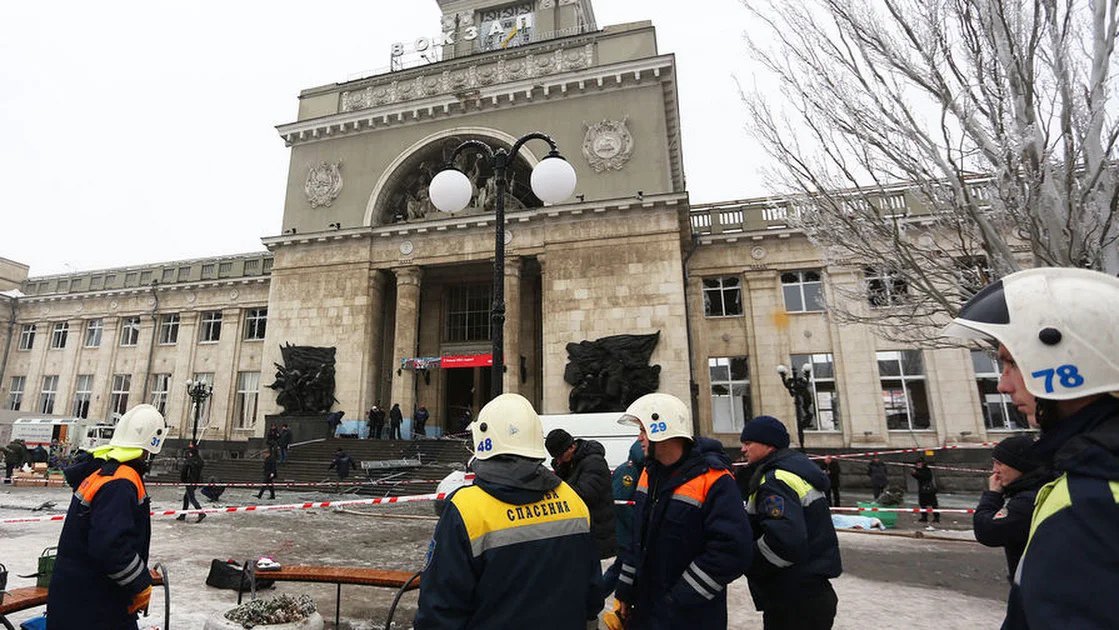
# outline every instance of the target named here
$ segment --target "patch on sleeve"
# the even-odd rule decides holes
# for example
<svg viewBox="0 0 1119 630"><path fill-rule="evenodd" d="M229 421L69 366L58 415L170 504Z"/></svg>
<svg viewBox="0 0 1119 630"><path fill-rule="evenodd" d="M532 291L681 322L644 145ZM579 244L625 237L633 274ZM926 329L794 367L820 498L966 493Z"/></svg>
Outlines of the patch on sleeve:
<svg viewBox="0 0 1119 630"><path fill-rule="evenodd" d="M633 486L634 482L633 476L629 474L624 474L621 480L624 487L628 487Z"/></svg>
<svg viewBox="0 0 1119 630"><path fill-rule="evenodd" d="M763 502L763 510L770 518L783 518L785 507L783 498L777 495L768 495Z"/></svg>
<svg viewBox="0 0 1119 630"><path fill-rule="evenodd" d="M436 542L433 537L430 541L427 551L425 555L425 560L423 565L422 570L426 572L431 562L435 552L436 546Z"/></svg>
<svg viewBox="0 0 1119 630"><path fill-rule="evenodd" d="M999 519L1007 517L1009 513L1008 509L1005 506L999 510L994 514L993 519Z"/></svg>

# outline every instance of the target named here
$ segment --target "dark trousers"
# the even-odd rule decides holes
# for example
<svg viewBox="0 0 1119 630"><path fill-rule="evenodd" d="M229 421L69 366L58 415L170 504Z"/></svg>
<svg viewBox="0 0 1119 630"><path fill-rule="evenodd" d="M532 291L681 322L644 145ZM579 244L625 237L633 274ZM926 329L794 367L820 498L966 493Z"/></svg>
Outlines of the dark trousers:
<svg viewBox="0 0 1119 630"><path fill-rule="evenodd" d="M922 508L939 508L938 504L937 495L934 493L927 494L923 493L919 493L918 498L919 506ZM940 523L940 512L933 512L933 523ZM919 522L928 522L928 513L922 511Z"/></svg>
<svg viewBox="0 0 1119 630"><path fill-rule="evenodd" d="M191 485L187 485L184 492L182 509L184 510L188 509L188 506L192 504L195 509L201 509L201 506L197 500L195 493L196 486Z"/></svg>
<svg viewBox="0 0 1119 630"><path fill-rule="evenodd" d="M401 424L395 421L391 423L389 432L388 439L398 440L401 439Z"/></svg>
<svg viewBox="0 0 1119 630"><path fill-rule="evenodd" d="M285 463L286 461L288 451L288 447L280 445L279 450L279 463Z"/></svg>
<svg viewBox="0 0 1119 630"><path fill-rule="evenodd" d="M370 426L370 439L381 439L384 429L384 421L377 423L372 423Z"/></svg>
<svg viewBox="0 0 1119 630"><path fill-rule="evenodd" d="M882 494L886 487L883 483L883 485L873 484L873 496L875 501L877 501L881 494Z"/></svg>
<svg viewBox="0 0 1119 630"><path fill-rule="evenodd" d="M266 480L265 485L261 486L257 494L257 498L262 498L264 491L268 490L270 494L269 498L274 499L275 497L275 493L274 486L272 480Z"/></svg>
<svg viewBox="0 0 1119 630"><path fill-rule="evenodd" d="M831 630L837 609L837 597L830 584L826 582L826 589L812 595L796 599L795 603L786 603L778 606L767 605L763 615L764 630Z"/></svg>
<svg viewBox="0 0 1119 630"><path fill-rule="evenodd" d="M840 489L838 485L832 485L829 490L829 504L834 507L838 507L840 504Z"/></svg>

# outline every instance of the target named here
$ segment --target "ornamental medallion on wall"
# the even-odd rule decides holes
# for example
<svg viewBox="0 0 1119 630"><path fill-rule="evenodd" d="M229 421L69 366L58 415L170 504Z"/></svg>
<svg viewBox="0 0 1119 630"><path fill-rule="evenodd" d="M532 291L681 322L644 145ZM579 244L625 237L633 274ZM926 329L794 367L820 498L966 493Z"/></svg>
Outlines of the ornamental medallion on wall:
<svg viewBox="0 0 1119 630"><path fill-rule="evenodd" d="M587 130L582 148L584 156L595 172L602 172L608 170L621 170L632 156L634 145L634 140L626 125L628 117L619 120L606 120L590 125L585 125Z"/></svg>
<svg viewBox="0 0 1119 630"><path fill-rule="evenodd" d="M305 185L305 193L311 208L324 207L329 207L338 196L343 186L343 182L341 174L341 162L329 164L324 161L318 165L309 169Z"/></svg>

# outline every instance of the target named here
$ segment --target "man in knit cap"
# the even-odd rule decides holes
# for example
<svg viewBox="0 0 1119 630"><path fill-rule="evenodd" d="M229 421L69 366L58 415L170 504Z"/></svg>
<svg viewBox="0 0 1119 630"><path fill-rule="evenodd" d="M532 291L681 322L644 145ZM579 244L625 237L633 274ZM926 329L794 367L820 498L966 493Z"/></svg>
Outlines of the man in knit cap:
<svg viewBox="0 0 1119 630"><path fill-rule="evenodd" d="M841 575L842 569L837 537L831 519L827 496L830 486L828 476L802 453L789 449L789 434L783 423L772 416L758 416L746 424L741 434L742 454L748 463L740 481L754 537L754 559L747 577L756 608L762 611L765 630L830 630L836 613L838 600L829 580Z"/></svg>

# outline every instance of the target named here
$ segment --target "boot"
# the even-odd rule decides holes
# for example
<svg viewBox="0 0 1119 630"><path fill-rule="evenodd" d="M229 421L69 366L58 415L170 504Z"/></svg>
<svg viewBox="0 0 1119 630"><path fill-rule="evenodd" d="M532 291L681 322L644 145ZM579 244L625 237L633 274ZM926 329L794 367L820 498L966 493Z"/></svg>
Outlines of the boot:
<svg viewBox="0 0 1119 630"><path fill-rule="evenodd" d="M204 513L199 513L197 518L196 523L200 523L201 522L205 519L207 515Z"/></svg>
<svg viewBox="0 0 1119 630"><path fill-rule="evenodd" d="M274 493L270 495L269 499L272 500L276 499L276 497Z"/></svg>
<svg viewBox="0 0 1119 630"><path fill-rule="evenodd" d="M186 517L186 515L185 514L181 514L176 517L177 522L178 521L185 521Z"/></svg>

